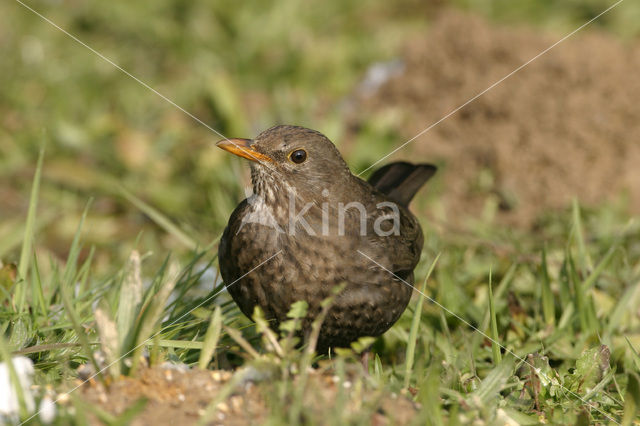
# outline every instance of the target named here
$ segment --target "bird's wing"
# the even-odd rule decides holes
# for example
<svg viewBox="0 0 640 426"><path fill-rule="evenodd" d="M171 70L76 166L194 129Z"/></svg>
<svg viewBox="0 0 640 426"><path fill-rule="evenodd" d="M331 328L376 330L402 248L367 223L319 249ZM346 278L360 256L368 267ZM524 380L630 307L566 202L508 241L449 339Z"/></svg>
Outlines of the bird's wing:
<svg viewBox="0 0 640 426"><path fill-rule="evenodd" d="M398 205L395 213L389 208L380 208L369 216L369 227L365 244L372 256L376 256L380 264L391 272L404 279L411 273L419 261L423 244L423 235L422 230L416 218L403 206ZM386 217L378 221L378 227L374 224L382 216ZM388 201L381 196L380 200ZM397 226L396 230L391 226ZM380 236L380 230L384 232Z"/></svg>

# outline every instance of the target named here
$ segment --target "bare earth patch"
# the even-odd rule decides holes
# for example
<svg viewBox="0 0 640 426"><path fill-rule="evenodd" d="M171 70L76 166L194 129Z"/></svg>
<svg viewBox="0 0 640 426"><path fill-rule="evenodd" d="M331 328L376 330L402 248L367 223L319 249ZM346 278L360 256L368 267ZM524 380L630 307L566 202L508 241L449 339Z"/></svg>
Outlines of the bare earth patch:
<svg viewBox="0 0 640 426"><path fill-rule="evenodd" d="M443 165L441 178L443 217L455 220L467 217L479 217L488 200L499 208L498 217L508 224L532 225L541 212L565 207L573 197L590 206L628 194L631 211L640 213L640 80L637 76L640 65L640 43L624 43L605 34L586 31L577 34L542 56L408 145L396 156L412 160L436 161ZM408 42L402 56L405 71L391 79L372 95L360 98L350 127L356 132L364 120L385 120L404 138L396 146L411 138L558 41L563 35L544 35L529 29L492 26L480 18L456 12L444 12L424 35Z"/></svg>
<svg viewBox="0 0 640 426"><path fill-rule="evenodd" d="M148 401L142 413L136 416L131 425L169 424L190 424L196 422L210 403L233 375L227 371L206 371L157 367L143 369L137 377L124 377L116 381L107 388L97 383L83 386L83 398L113 415L119 415L141 398L146 398ZM254 386L246 386L239 392L220 404L214 418L218 423L224 421L225 424L248 424L251 420L258 421L264 416L265 408Z"/></svg>
<svg viewBox="0 0 640 426"><path fill-rule="evenodd" d="M84 400L115 416L121 415L130 407L142 398L148 399L142 412L135 416L132 425L192 424L198 421L212 401L221 393L232 378L232 372L223 370L206 370L171 368L160 366L144 369L135 377L122 377L107 388L96 382L83 385L81 392ZM310 372L306 393L303 399L302 415L322 424L329 424L331 416L328 410L340 403L356 418L362 419L360 411L363 405L373 408L370 421L375 425L396 424L408 424L415 416L418 406L404 396L368 390L364 396L362 386L348 380L340 382L337 377L321 368ZM287 414L270 413L267 408L275 405L267 400L275 397L272 380L245 381L236 386L230 396L219 403L209 423L230 425L261 424L270 418L286 418ZM91 422L97 425L102 424L96 417Z"/></svg>

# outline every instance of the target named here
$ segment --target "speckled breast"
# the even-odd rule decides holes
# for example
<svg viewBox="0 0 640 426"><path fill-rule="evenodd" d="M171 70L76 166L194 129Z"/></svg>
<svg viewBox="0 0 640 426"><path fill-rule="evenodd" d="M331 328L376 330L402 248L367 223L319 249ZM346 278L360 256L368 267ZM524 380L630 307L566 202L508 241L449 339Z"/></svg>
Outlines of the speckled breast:
<svg viewBox="0 0 640 426"><path fill-rule="evenodd" d="M248 209L241 204L233 214L221 240L219 254L221 274L229 292L244 314L251 318L256 305L260 307L275 329L284 321L292 303L304 299L309 305L309 315L305 323L303 332L307 332L313 319L319 312L321 302L331 295L331 289L342 283L346 283L345 289L336 298L322 326L318 349L323 351L332 346L343 347L363 336L378 336L391 327L406 308L412 294L413 275L410 271L402 277L406 283L394 277L391 273L377 266L357 251L362 248L362 240L355 238L343 238L316 236L303 234L292 235L262 224L242 222L241 217ZM370 253L373 259L385 259L384 247L377 253Z"/></svg>

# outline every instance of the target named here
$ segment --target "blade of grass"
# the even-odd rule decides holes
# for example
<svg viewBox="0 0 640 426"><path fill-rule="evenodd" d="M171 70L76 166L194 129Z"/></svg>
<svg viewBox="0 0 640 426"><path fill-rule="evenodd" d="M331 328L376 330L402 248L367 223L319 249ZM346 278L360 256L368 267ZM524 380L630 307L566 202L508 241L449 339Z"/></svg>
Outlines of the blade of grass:
<svg viewBox="0 0 640 426"><path fill-rule="evenodd" d="M631 342L628 337L625 336L625 339L631 350L632 354L632 358L637 369L640 371L640 354L633 346Z"/></svg>
<svg viewBox="0 0 640 426"><path fill-rule="evenodd" d="M120 376L120 366L118 358L120 355L120 342L115 322L109 314L109 312L104 299L101 304L106 306L99 306L95 311L94 315L99 336L102 350L105 355L106 363L109 367L108 371L112 377L116 378Z"/></svg>
<svg viewBox="0 0 640 426"><path fill-rule="evenodd" d="M132 361L131 374L135 374L139 365L141 354L144 349L144 344L149 338L153 334L153 330L158 326L167 301L177 283L181 273L180 268L175 262L171 262L168 267L166 274L163 274L161 284L148 305L146 309L143 310L139 316L139 321L134 341L134 348L132 356ZM129 352L128 348L125 348L125 353Z"/></svg>
<svg viewBox="0 0 640 426"><path fill-rule="evenodd" d="M176 340L164 339L159 339L155 342L159 347L163 347L179 349L189 349L202 350L204 346L203 342L195 341Z"/></svg>
<svg viewBox="0 0 640 426"><path fill-rule="evenodd" d="M514 276L518 266L518 263L513 263L509 268L498 285L495 294L495 298L499 299L503 297L507 290ZM485 337L479 333L474 333L471 338L471 353L474 353ZM482 320L480 329L487 329L490 325L490 310L487 306ZM445 331L450 342L451 340L451 334L447 327Z"/></svg>
<svg viewBox="0 0 640 426"><path fill-rule="evenodd" d="M416 343L417 339L420 322L422 315L422 308L425 298L421 295L425 293L427 281L433 271L440 256L440 252L432 263L419 290L420 295L419 296L416 304L409 335L405 359L405 370L404 387L406 388L409 386L411 378L411 372L413 367Z"/></svg>
<svg viewBox="0 0 640 426"><path fill-rule="evenodd" d="M90 199L85 207L71 245L68 256L63 273L61 286L67 285L70 286L75 286L75 281L77 269L77 264L80 252L80 237L83 226L91 204L92 204L92 200Z"/></svg>
<svg viewBox="0 0 640 426"><path fill-rule="evenodd" d="M471 395L476 396L486 405L490 403L490 401L495 400L495 396L501 391L502 387L506 382L512 372L513 366L513 359L509 357L506 358L492 370L489 373L482 381L479 387ZM472 401L471 397L468 401Z"/></svg>
<svg viewBox="0 0 640 426"><path fill-rule="evenodd" d="M585 296L587 303L587 310L586 314L588 326L588 331L593 334L598 333L600 329L600 324L597 317L596 308L592 293Z"/></svg>
<svg viewBox="0 0 640 426"><path fill-rule="evenodd" d="M492 353L493 357L493 361L496 366L501 363L502 359L500 351L500 347L498 343L499 336L498 334L497 323L494 300L492 288L492 272L490 269L489 274L489 306L491 322Z"/></svg>
<svg viewBox="0 0 640 426"><path fill-rule="evenodd" d="M313 321L307 345L299 362L299 379L296 385L298 391L295 392L288 418L290 424L298 424L302 413L304 397L307 387L309 372L320 334L321 327L335 299L346 288L346 283L344 282L332 288L332 294L321 302L321 311Z"/></svg>
<svg viewBox="0 0 640 426"><path fill-rule="evenodd" d="M127 190L123 186L118 189L122 195L130 202L155 222L159 226L174 237L188 248L194 250L200 245L191 237L184 232L167 217L158 210L143 201Z"/></svg>
<svg viewBox="0 0 640 426"><path fill-rule="evenodd" d="M542 280L542 296L541 294L543 313L546 325L555 326L555 307L553 294L551 288L547 264L546 247L542 251L542 260L541 264Z"/></svg>
<svg viewBox="0 0 640 426"><path fill-rule="evenodd" d="M584 332L593 334L598 332L600 327L594 305L592 296L579 277L573 259L569 252L569 267L570 277L573 284L574 294L575 295L577 312L580 320L581 330Z"/></svg>
<svg viewBox="0 0 640 426"><path fill-rule="evenodd" d="M418 397L417 395L418 402L422 403L425 411L428 412L428 418L426 424L437 426L442 426L445 424L442 412L442 400L440 396L440 372L437 365L431 365L428 369L424 378L420 383Z"/></svg>
<svg viewBox="0 0 640 426"><path fill-rule="evenodd" d="M241 333L237 330L233 328L227 326L223 326L223 328L231 338L243 348L250 355L255 359L259 359L260 355L251 345L247 340L243 338Z"/></svg>
<svg viewBox="0 0 640 426"><path fill-rule="evenodd" d="M92 270L93 259L95 254L95 248L90 246L89 253L79 270L77 281L78 283L78 287L77 294L85 294L91 291L90 286L90 274Z"/></svg>
<svg viewBox="0 0 640 426"><path fill-rule="evenodd" d="M581 272L585 274L588 271L593 269L592 261L588 255L585 244L580 208L577 199L574 198L572 202L573 230L578 248L578 258Z"/></svg>
<svg viewBox="0 0 640 426"><path fill-rule="evenodd" d="M73 289L75 285L75 279L76 263L79 256L80 248L80 237L82 228L88 212L91 201L85 208L72 242L62 279L59 283L59 289L62 301L66 312L85 354L93 366L100 380L104 383L105 379L95 358L86 334L75 308L69 293L69 289Z"/></svg>
<svg viewBox="0 0 640 426"><path fill-rule="evenodd" d="M127 262L124 275L120 289L120 298L116 318L116 322L118 334L120 341L120 347L124 347L127 338L129 334L134 327L136 316L140 308L144 290L140 272L141 260L138 251L134 250L131 253Z"/></svg>
<svg viewBox="0 0 640 426"><path fill-rule="evenodd" d="M98 374L99 379L104 382L104 377L100 372L100 368L94 356L92 349L78 315L69 296L68 290L63 283L60 287L61 298L66 311L67 315L71 322L76 335L85 354L95 369Z"/></svg>
<svg viewBox="0 0 640 426"><path fill-rule="evenodd" d="M611 247L604 257L583 283L582 287L587 290L594 286L597 279L606 267L613 256L617 247L615 245Z"/></svg>
<svg viewBox="0 0 640 426"><path fill-rule="evenodd" d="M383 370L382 362L380 358L379 354L375 353L373 365L373 376L378 380L382 380Z"/></svg>
<svg viewBox="0 0 640 426"><path fill-rule="evenodd" d="M590 400L593 396L602 390L614 377L615 373L615 369L610 369L607 374L603 377L601 381L597 383L594 387L587 392L582 399L586 401Z"/></svg>
<svg viewBox="0 0 640 426"><path fill-rule="evenodd" d="M40 150L32 186L25 228L23 241L18 268L19 278L22 282L19 286L17 298L18 313L23 311L26 296L26 279L30 261L32 257L32 249L36 216L38 198L40 185L42 167L44 155L44 146Z"/></svg>
<svg viewBox="0 0 640 426"><path fill-rule="evenodd" d="M37 303L36 304L39 308L41 315L45 318L47 317L48 311L47 305L45 301L44 294L37 256L36 256L34 252L32 267L33 274L32 279L32 289L33 295L32 297L36 298Z"/></svg>
<svg viewBox="0 0 640 426"><path fill-rule="evenodd" d="M578 276L573 258L569 250L567 248L567 267L569 280L573 291L573 295L575 299L576 309L580 324L580 329L584 332L588 332L589 328L589 323L587 309L587 302L585 299L585 293L582 288L581 281Z"/></svg>
<svg viewBox="0 0 640 426"><path fill-rule="evenodd" d="M15 220L5 219L3 223L0 223L0 258L4 258L8 252L12 251L17 247L21 247L25 237L25 232L26 226L23 217ZM36 235L43 229L50 225L58 216L56 212L43 209L38 213L38 216L36 222L35 220L33 234Z"/></svg>
<svg viewBox="0 0 640 426"><path fill-rule="evenodd" d="M336 375L338 379L337 393L335 401L335 409L331 410L331 424L340 424L342 419L341 415L344 411L344 407L348 399L345 396L346 391L345 388L345 383L347 380L345 372L345 359L340 357L336 359L335 368Z"/></svg>
<svg viewBox="0 0 640 426"><path fill-rule="evenodd" d="M638 420L640 412L640 379L636 373L629 373L628 376L627 388L624 400L624 414L620 425L629 426Z"/></svg>
<svg viewBox="0 0 640 426"><path fill-rule="evenodd" d="M15 351L13 351L12 355L23 355L42 352L48 352L56 350L61 350L82 346L78 343L54 343L48 344L36 345L28 347ZM100 345L96 342L94 343L89 343L92 345Z"/></svg>
<svg viewBox="0 0 640 426"><path fill-rule="evenodd" d="M263 339L266 339L267 347L271 347L279 357L283 358L285 355L284 351L282 347L278 341L278 337L276 333L270 328L269 323L265 318L262 310L259 306L255 306L252 318L255 322L257 331L263 336Z"/></svg>
<svg viewBox="0 0 640 426"><path fill-rule="evenodd" d="M220 337L222 326L222 315L220 306L216 306L211 318L210 324L205 336L198 363L199 369L206 369L215 351Z"/></svg>
<svg viewBox="0 0 640 426"><path fill-rule="evenodd" d="M571 295L571 286L569 270L568 263L568 247L565 251L565 256L561 267L559 281L559 297L560 301L559 306L564 307L568 306L570 304L574 303L574 299Z"/></svg>
<svg viewBox="0 0 640 426"><path fill-rule="evenodd" d="M557 330L562 330L570 326L571 324L575 309L575 305L573 303L569 303L569 304L565 306L562 314L558 322Z"/></svg>
<svg viewBox="0 0 640 426"><path fill-rule="evenodd" d="M624 318L632 309L632 307L640 305L640 285L635 285L627 288L619 299L611 313L608 317L607 330L608 333L615 333L619 328Z"/></svg>

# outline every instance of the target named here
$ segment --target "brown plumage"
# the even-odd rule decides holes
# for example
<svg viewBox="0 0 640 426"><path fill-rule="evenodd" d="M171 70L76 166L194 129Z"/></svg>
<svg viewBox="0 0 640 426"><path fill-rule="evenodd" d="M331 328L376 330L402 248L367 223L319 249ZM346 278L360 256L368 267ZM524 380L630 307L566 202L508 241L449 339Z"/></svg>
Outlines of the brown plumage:
<svg viewBox="0 0 640 426"><path fill-rule="evenodd" d="M318 351L325 351L330 347L345 347L361 336L378 336L390 328L404 311L411 297L412 289L385 269L412 284L414 280L413 271L420 258L423 241L422 231L415 217L409 212L407 205L418 190L435 172L436 167L426 164L393 163L377 170L367 183L352 174L333 143L319 132L297 126L276 126L260 134L255 140L237 139L221 141L217 146L251 160L251 173L254 194L239 205L232 214L219 246L220 270L229 292L244 314L250 317L256 305L261 307L276 330L295 301L304 300L309 303L309 315L303 326L303 331L308 333L311 320L320 312L320 302L330 296L333 286L345 283L346 287L335 299L322 327L318 344ZM256 266L279 251L275 257L252 272ZM385 268L378 267L366 255Z"/></svg>

